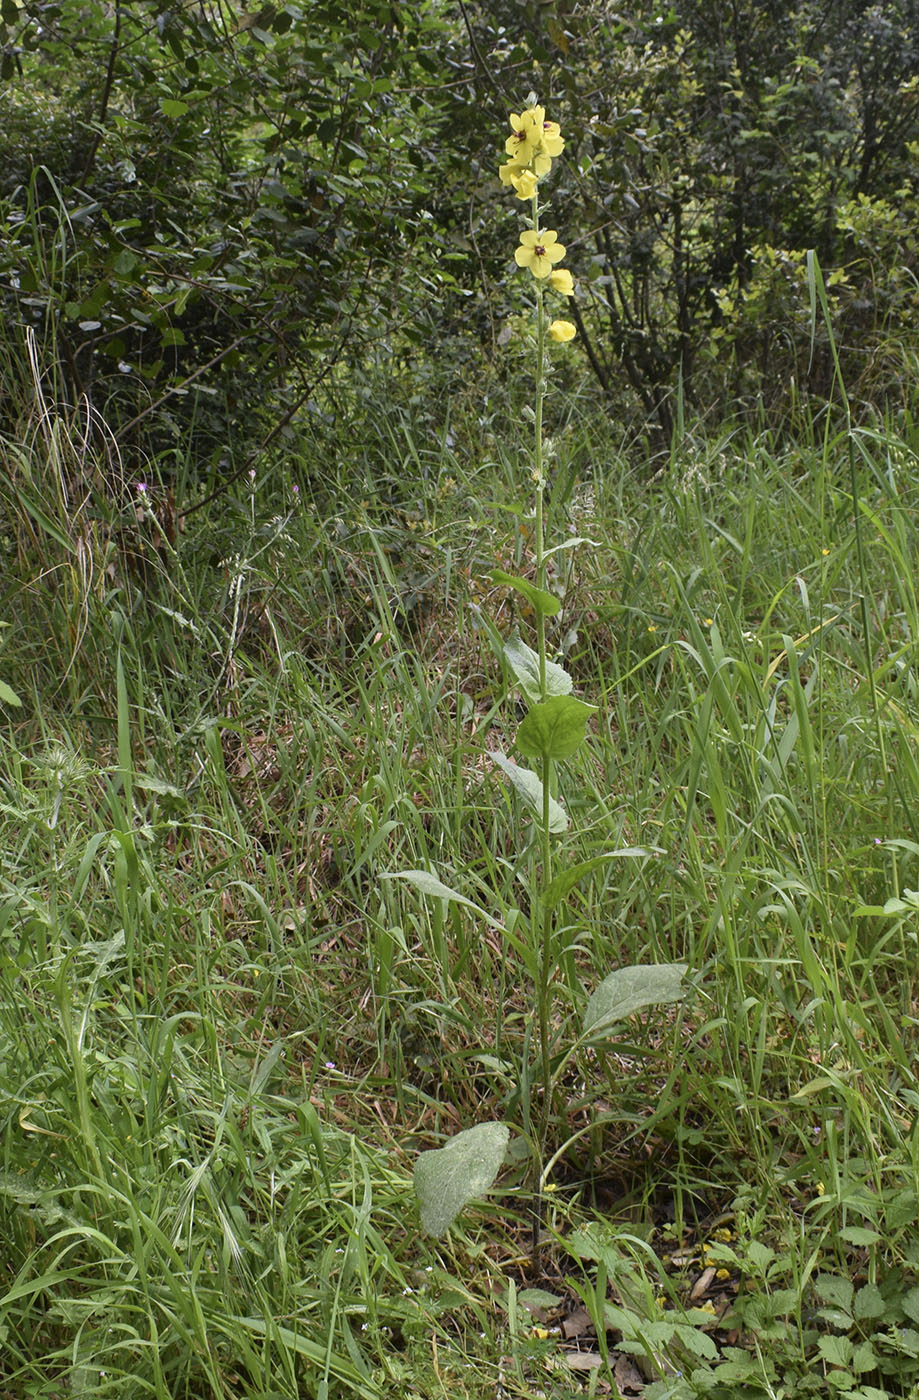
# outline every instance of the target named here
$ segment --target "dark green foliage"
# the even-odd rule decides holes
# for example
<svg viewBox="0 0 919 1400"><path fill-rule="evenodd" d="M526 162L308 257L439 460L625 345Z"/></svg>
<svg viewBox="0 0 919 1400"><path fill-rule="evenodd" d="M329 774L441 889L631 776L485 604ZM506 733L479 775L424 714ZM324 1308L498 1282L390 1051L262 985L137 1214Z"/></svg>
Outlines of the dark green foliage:
<svg viewBox="0 0 919 1400"><path fill-rule="evenodd" d="M450 260L424 244L439 113L426 88L427 53L443 31L432 6L266 5L256 12L150 3L56 7L32 1L8 13L4 38L17 59L5 80L15 155L4 159L0 195L5 251L0 268L7 325L33 328L61 363L71 400L86 394L128 445L162 450L195 427L201 457L215 458L232 435L237 445L275 435L311 398L317 384L343 355L351 359L405 315L421 284L448 286Z"/></svg>

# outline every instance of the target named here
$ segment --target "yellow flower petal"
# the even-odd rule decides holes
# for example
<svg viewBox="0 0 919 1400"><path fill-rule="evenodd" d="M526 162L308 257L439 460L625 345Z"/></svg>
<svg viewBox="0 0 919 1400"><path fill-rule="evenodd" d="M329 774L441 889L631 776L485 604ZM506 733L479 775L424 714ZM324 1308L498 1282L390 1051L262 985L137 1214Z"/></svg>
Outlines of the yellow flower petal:
<svg viewBox="0 0 919 1400"><path fill-rule="evenodd" d="M548 328L548 333L553 340L558 343L563 343L569 341L575 337L576 333L576 326L570 322L563 320L554 320Z"/></svg>
<svg viewBox="0 0 919 1400"><path fill-rule="evenodd" d="M528 268L540 280L550 277L553 264L561 261L566 251L565 246L557 243L557 233L553 230L540 231L526 230L520 234L520 246L515 252L515 259L519 266Z"/></svg>
<svg viewBox="0 0 919 1400"><path fill-rule="evenodd" d="M526 169L518 175L512 177L511 182L519 199L524 200L532 198L536 191L538 183L537 177L532 170Z"/></svg>
<svg viewBox="0 0 919 1400"><path fill-rule="evenodd" d="M574 286L572 274L567 269L557 268L550 273L549 282L553 290L563 295L568 296L573 294Z"/></svg>
<svg viewBox="0 0 919 1400"><path fill-rule="evenodd" d="M518 177L525 171L527 167L516 159L512 159L503 164L499 168L499 176L503 184L508 185L513 184L514 179Z"/></svg>

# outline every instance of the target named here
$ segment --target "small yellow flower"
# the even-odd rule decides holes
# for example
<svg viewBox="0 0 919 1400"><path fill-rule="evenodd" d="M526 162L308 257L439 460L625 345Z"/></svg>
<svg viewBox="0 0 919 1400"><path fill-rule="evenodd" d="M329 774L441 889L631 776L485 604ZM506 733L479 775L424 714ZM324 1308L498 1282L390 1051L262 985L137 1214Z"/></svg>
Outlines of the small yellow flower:
<svg viewBox="0 0 919 1400"><path fill-rule="evenodd" d="M548 333L553 340L558 343L562 343L572 340L576 334L576 326L570 322L563 320L555 320L548 326Z"/></svg>
<svg viewBox="0 0 919 1400"><path fill-rule="evenodd" d="M527 169L526 163L522 163L514 158L499 166L499 176L502 183L506 185L512 185L517 178Z"/></svg>
<svg viewBox="0 0 919 1400"><path fill-rule="evenodd" d="M508 155L524 164L529 164L541 143L545 116L544 107L527 108L519 114L511 113L509 119L513 134L506 139L505 150Z"/></svg>
<svg viewBox="0 0 919 1400"><path fill-rule="evenodd" d="M563 295L568 296L573 294L574 288L573 277L569 270L562 268L557 268L550 273L549 280L550 287L555 291Z"/></svg>
<svg viewBox="0 0 919 1400"><path fill-rule="evenodd" d="M824 557L830 555L831 551L829 548L822 548L821 553Z"/></svg>
<svg viewBox="0 0 919 1400"><path fill-rule="evenodd" d="M825 1195L826 1189L825 1185L823 1181L818 1180L816 1183L816 1192L819 1197Z"/></svg>
<svg viewBox="0 0 919 1400"><path fill-rule="evenodd" d="M520 245L515 251L515 260L520 267L529 268L535 277L542 279L549 277L553 265L563 259L566 251L565 247L557 242L557 234L553 229L538 233L534 230L524 230L520 236Z"/></svg>
<svg viewBox="0 0 919 1400"><path fill-rule="evenodd" d="M565 143L560 134L558 123L543 121L538 146L532 159L533 166L538 176L542 176L548 173L551 167L551 159L560 155L564 149Z"/></svg>
<svg viewBox="0 0 919 1400"><path fill-rule="evenodd" d="M538 183L536 174L531 169L525 169L518 175L512 176L510 182L514 187L517 197L522 200L530 199L535 194Z"/></svg>

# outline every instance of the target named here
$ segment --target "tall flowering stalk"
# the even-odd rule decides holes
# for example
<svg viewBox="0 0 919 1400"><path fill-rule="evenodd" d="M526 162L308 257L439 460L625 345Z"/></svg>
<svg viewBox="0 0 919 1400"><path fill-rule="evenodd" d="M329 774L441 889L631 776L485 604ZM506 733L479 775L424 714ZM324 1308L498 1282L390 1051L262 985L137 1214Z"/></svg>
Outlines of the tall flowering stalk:
<svg viewBox="0 0 919 1400"><path fill-rule="evenodd" d="M547 657L546 618L560 611L560 599L547 588L549 559L557 549L592 542L575 539L547 549L545 442L542 428L550 345L572 340L576 327L565 319L549 319L545 298L574 294L573 274L562 265L566 251L555 230L542 227L539 187L565 146L557 123L546 121L544 108L534 104L512 115L499 177L529 209L528 225L521 232L514 260L530 278L535 297L536 349L533 450L535 581L494 570L492 580L521 593L536 615L536 650L515 635L503 644L504 655L528 708L515 733L515 749L525 759L536 760L534 770L496 750L488 755L513 785L535 833L529 840L529 918L507 903L498 916L425 868L395 872L389 877L407 880L426 897L453 903L506 936L506 957L519 957L532 984L539 1051L531 1064L532 1039L529 1026L523 1040L515 1098L520 1108L520 1127L529 1149L535 1253L538 1249L543 1189L553 1165L582 1129L565 1141L565 1112L557 1112L557 1086L577 1050L607 1042L619 1022L644 1006L679 998L684 964L620 968L607 975L589 995L584 988L581 1030L572 1036L570 1015L558 1028L553 1023L553 981L564 954L556 915L576 885L611 858L643 856L636 848L609 851L572 863L553 873L553 841L568 831L568 816L557 798L556 765L572 756L585 738L587 720L595 708L572 695L572 676ZM462 1130L441 1148L420 1154L414 1173L423 1229L441 1235L466 1205L491 1187L503 1163L510 1136L509 1124L491 1120Z"/></svg>
<svg viewBox="0 0 919 1400"><path fill-rule="evenodd" d="M544 106L534 105L510 116L511 136L506 139L505 152L509 159L499 166L500 180L530 205L529 227L521 231L514 261L532 276L535 295L537 351L535 385L533 475L535 490L535 530L536 595L535 599L538 683L535 695L528 693L527 698L541 708L551 700L547 662L546 617L556 610L557 602L547 590L547 571L543 407L546 393L547 340L562 344L576 335L575 325L563 319L548 321L545 299L547 292L563 297L574 294L573 274L561 265L567 251L555 230L541 227L540 182L550 173L553 159L561 155L565 144L557 123L546 120ZM553 745L526 746L526 734L522 751L540 759L541 809L537 814L542 898L537 898L535 870L530 879L531 927L539 930L540 942L536 998L543 1096L539 1142L543 1150L552 1112L552 1072L550 1006L550 985L553 969L552 907L544 895L552 880L552 834L559 829L560 820L553 821L553 795L556 787ZM583 718L589 708L569 698L562 702L570 718L572 706L579 707L574 717L583 734Z"/></svg>

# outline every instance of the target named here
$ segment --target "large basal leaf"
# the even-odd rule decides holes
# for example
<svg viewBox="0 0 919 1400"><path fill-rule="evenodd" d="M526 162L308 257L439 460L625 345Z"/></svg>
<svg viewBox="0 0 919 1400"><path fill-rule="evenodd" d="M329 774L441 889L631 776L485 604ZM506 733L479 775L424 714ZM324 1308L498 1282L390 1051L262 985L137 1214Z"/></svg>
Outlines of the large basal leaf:
<svg viewBox="0 0 919 1400"><path fill-rule="evenodd" d="M516 736L516 744L524 755L544 759L564 759L574 753L585 737L587 717L597 708L568 695L555 697L534 705L519 725Z"/></svg>
<svg viewBox="0 0 919 1400"><path fill-rule="evenodd" d="M495 570L492 574L492 581L513 589L524 596L536 612L545 616L553 615L561 609L561 602L556 596L544 590L538 588L525 579L517 576L512 576L501 570Z"/></svg>
<svg viewBox="0 0 919 1400"><path fill-rule="evenodd" d="M516 635L504 644L504 654L527 700L535 704L541 700L539 655ZM562 666L547 661L545 670L546 698L569 694L573 685L572 679Z"/></svg>
<svg viewBox="0 0 919 1400"><path fill-rule="evenodd" d="M427 896L440 898L457 903L472 910L480 917L494 928L503 930L504 924L474 902L441 882L438 878L423 870L414 869L405 871L384 873L382 878L406 880Z"/></svg>
<svg viewBox="0 0 919 1400"><path fill-rule="evenodd" d="M417 1160L414 1171L414 1185L419 1204L422 1227L426 1233L435 1236L443 1235L466 1205L490 1189L503 1162L509 1138L508 1126L498 1122L486 1122L460 1132L442 1148L422 1153Z"/></svg>
<svg viewBox="0 0 919 1400"><path fill-rule="evenodd" d="M644 1006L674 1002L683 996L682 980L687 970L687 963L631 966L619 969L608 975L595 990L589 999L585 1012L583 1026L583 1035L594 1036L605 1031Z"/></svg>
<svg viewBox="0 0 919 1400"><path fill-rule="evenodd" d="M543 814L543 804L544 794L543 785L538 775L528 769L514 763L498 751L490 751L488 755L492 760L507 776L530 811L541 821ZM561 834L568 829L568 818L564 810L558 802L550 796L548 805L549 813L549 831L554 834Z"/></svg>

